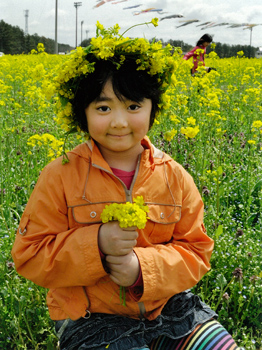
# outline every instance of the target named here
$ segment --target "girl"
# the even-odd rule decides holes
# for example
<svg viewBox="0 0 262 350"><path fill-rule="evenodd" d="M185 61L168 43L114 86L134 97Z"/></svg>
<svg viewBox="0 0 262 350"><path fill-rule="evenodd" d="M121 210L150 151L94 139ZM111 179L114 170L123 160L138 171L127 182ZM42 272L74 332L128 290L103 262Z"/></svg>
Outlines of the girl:
<svg viewBox="0 0 262 350"><path fill-rule="evenodd" d="M204 34L198 41L195 47L185 55L184 55L183 59L187 60L192 57L193 57L193 67L191 70L191 75L194 76L195 72L196 72L199 65L199 62L202 62L202 64L205 68L208 73L212 69L208 67L205 67L204 56L206 53L206 49L212 41L212 36L208 34Z"/></svg>
<svg viewBox="0 0 262 350"><path fill-rule="evenodd" d="M47 303L63 350L96 349L128 350L133 349L238 349L233 339L215 319L216 314L196 296L189 291L210 268L209 261L214 242L207 236L203 223L203 203L191 176L169 156L154 147L146 135L157 114L165 109L166 91L175 65L169 48L163 49L158 42L150 44L146 39L128 39L118 35L118 28L114 27L111 31L105 30L100 25L97 38L92 39L90 47L76 50L62 68L56 80L57 90L61 99L60 114L71 126L89 133L90 140L67 153L65 163L59 158L47 165L41 174L22 217L12 252L18 273L48 289ZM149 208L148 219L145 229L130 228L122 229L117 221L102 224L100 216L106 204L132 202L136 196L142 196ZM119 286L125 287L126 298L124 306L119 299Z"/></svg>

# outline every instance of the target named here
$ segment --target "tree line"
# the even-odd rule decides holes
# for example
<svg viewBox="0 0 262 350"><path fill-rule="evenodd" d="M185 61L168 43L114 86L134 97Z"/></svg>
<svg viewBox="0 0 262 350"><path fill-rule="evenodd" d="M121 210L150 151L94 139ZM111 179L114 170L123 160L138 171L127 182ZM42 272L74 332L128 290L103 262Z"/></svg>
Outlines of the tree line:
<svg viewBox="0 0 262 350"><path fill-rule="evenodd" d="M20 54L24 53L25 54L30 53L34 49L36 50L38 43L43 43L47 53L55 53L55 40L47 38L43 36L36 34L31 35L25 34L23 30L17 26L13 26L1 20L0 23L0 52L3 52L5 54ZM69 52L73 49L70 45L64 44L58 44L58 52Z"/></svg>
<svg viewBox="0 0 262 350"><path fill-rule="evenodd" d="M30 35L24 33L24 31L17 26L13 26L4 22L2 19L0 22L0 52L3 52L5 54L20 54L24 53L26 54L31 52L31 50L36 49L38 43L43 43L45 48L46 52L51 54L55 52L55 41L51 39L36 34ZM223 44L219 42L216 42L215 52L217 53L220 58L226 58L234 56L237 56L237 52L243 51L245 57L253 58L258 50L258 48L248 45L233 45ZM165 44L170 44L176 47L181 47L182 51L185 53L191 50L192 46L186 43L181 40L172 40L172 39L164 43L162 39L157 39L162 41L164 45ZM58 52L69 52L74 48L69 45L58 43ZM85 47L89 45L91 39L82 41L81 46ZM207 49L207 54L212 50L210 46Z"/></svg>
<svg viewBox="0 0 262 350"><path fill-rule="evenodd" d="M258 48L248 45L234 45L224 44L219 42L215 42L216 46L215 47L215 51L220 58L227 58L235 56L237 56L237 52L242 51L244 52L244 56L250 58L254 58L256 53L258 50ZM185 53L189 51L193 48L192 45L189 45L180 40L169 40L168 43L176 47L181 47L182 51ZM212 49L209 45L207 48L207 54L214 49Z"/></svg>

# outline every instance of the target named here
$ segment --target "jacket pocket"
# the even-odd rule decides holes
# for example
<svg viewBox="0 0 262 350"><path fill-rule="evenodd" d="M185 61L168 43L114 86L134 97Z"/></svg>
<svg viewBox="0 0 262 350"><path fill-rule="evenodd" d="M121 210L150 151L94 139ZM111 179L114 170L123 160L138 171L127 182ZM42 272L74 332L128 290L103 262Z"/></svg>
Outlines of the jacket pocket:
<svg viewBox="0 0 262 350"><path fill-rule="evenodd" d="M176 223L180 220L181 216L181 206L177 205L161 204L154 203L154 204L147 203L149 210L148 216L149 218L146 228L146 230L143 230L143 237L148 242L152 244L160 244L160 243L164 244L170 242L172 239L174 230Z"/></svg>
<svg viewBox="0 0 262 350"><path fill-rule="evenodd" d="M100 223L102 222L101 218L101 214L106 205L108 205L114 203L113 201L111 202L94 202L90 203L71 206L68 206L70 212L70 209L75 222L82 225L87 225L91 224Z"/></svg>
<svg viewBox="0 0 262 350"><path fill-rule="evenodd" d="M180 220L181 216L181 206L179 205L172 204L152 203L147 203L149 210L148 216L150 220L156 223L165 224L169 225L170 224L174 224L178 222Z"/></svg>

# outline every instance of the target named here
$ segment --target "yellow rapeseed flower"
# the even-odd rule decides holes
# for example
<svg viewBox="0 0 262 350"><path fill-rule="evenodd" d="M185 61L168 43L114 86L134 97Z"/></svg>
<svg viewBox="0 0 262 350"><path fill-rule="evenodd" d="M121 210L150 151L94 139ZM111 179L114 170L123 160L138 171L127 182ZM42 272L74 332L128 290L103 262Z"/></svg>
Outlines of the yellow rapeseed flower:
<svg viewBox="0 0 262 350"><path fill-rule="evenodd" d="M126 228L134 226L142 230L145 226L147 221L147 213L149 210L147 206L144 203L143 196L138 197L134 198L134 203L127 202L123 204L124 203L113 203L109 205L106 205L101 214L101 219L104 224L111 221L118 221L121 228Z"/></svg>
<svg viewBox="0 0 262 350"><path fill-rule="evenodd" d="M153 18L151 21L151 22L156 28L158 25L158 23L159 19L157 18Z"/></svg>
<svg viewBox="0 0 262 350"><path fill-rule="evenodd" d="M262 126L262 121L261 120L257 120L253 122L252 125L253 128L261 128Z"/></svg>
<svg viewBox="0 0 262 350"><path fill-rule="evenodd" d="M196 119L192 117L188 117L187 119L187 123L193 125L197 124L196 123Z"/></svg>
<svg viewBox="0 0 262 350"><path fill-rule="evenodd" d="M188 138L194 138L199 132L199 127L198 125L195 127L181 127L181 133L185 135Z"/></svg>
<svg viewBox="0 0 262 350"><path fill-rule="evenodd" d="M177 133L177 130L173 129L170 131L168 131L164 133L164 139L167 141L171 141Z"/></svg>

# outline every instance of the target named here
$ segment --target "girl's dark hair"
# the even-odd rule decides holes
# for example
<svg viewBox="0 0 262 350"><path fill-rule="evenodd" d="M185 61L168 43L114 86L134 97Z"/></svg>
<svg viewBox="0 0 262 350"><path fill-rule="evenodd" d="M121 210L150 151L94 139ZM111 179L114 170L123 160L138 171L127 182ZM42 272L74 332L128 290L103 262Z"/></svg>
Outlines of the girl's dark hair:
<svg viewBox="0 0 262 350"><path fill-rule="evenodd" d="M156 113L159 109L158 105L160 101L161 93L161 86L156 75L151 76L146 70L137 70L137 65L135 60L126 60L118 70L116 64L108 60L100 60L95 63L95 71L89 74L82 79L75 93L74 100L72 101L73 115L73 122L80 127L81 131L88 132L88 128L85 111L89 104L99 97L106 83L110 79L112 82L112 86L115 93L119 100L125 98L135 102L141 102L144 98L151 99L152 103L152 108L150 118L150 128L153 124Z"/></svg>
<svg viewBox="0 0 262 350"><path fill-rule="evenodd" d="M212 36L209 34L204 34L198 41L196 45L196 46L200 46L201 45L205 42L211 43L213 40Z"/></svg>

